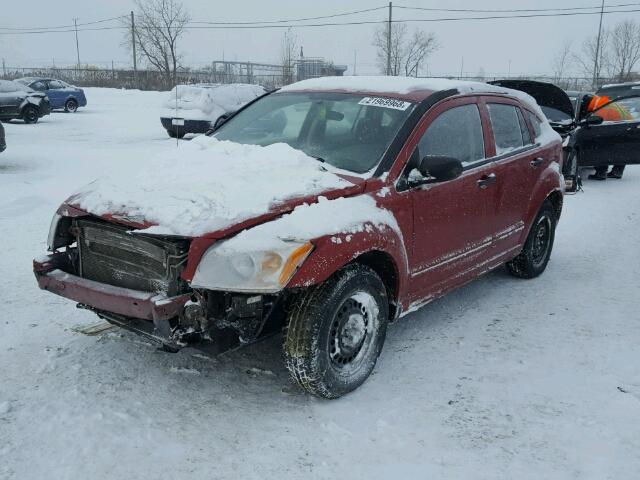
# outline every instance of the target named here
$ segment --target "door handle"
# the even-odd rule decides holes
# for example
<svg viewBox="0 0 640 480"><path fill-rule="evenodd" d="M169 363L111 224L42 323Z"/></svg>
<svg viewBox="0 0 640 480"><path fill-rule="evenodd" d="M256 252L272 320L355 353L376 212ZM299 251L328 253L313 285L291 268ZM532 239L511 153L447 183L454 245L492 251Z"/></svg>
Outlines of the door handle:
<svg viewBox="0 0 640 480"><path fill-rule="evenodd" d="M531 161L530 160L530 165L535 168L536 167L540 166L544 161L544 158L540 157L538 157Z"/></svg>
<svg viewBox="0 0 640 480"><path fill-rule="evenodd" d="M491 185L496 183L497 179L495 173L490 173L490 174L482 176L477 182L478 187L482 189L485 189Z"/></svg>

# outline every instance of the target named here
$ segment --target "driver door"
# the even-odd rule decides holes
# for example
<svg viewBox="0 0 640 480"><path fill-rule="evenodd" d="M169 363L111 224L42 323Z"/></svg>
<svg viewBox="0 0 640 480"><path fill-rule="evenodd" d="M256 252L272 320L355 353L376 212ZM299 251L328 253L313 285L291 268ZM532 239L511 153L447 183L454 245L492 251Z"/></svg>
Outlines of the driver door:
<svg viewBox="0 0 640 480"><path fill-rule="evenodd" d="M498 205L498 188L493 162L487 161L485 151L486 125L482 121L476 98L466 97L444 103L429 113L425 121L426 127L419 141L405 175L410 177L417 161L427 156L440 155L456 158L462 162L464 170L461 176L453 180L411 188L411 181L405 184L412 201L414 230L410 262L412 293L415 300L425 299L476 276L493 254L493 241Z"/></svg>
<svg viewBox="0 0 640 480"><path fill-rule="evenodd" d="M618 165L635 164L640 163L640 96L633 96L619 99L609 103L592 112L592 115L600 116L604 120L602 124L581 127L577 133L576 144L578 151L580 166Z"/></svg>

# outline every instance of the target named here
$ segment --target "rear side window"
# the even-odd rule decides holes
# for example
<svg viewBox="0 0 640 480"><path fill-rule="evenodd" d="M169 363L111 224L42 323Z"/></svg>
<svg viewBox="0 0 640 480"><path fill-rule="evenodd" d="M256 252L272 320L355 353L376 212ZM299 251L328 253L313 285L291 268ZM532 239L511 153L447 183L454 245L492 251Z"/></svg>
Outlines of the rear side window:
<svg viewBox="0 0 640 480"><path fill-rule="evenodd" d="M523 142L525 146L530 145L533 143L531 138L530 133L523 115L521 110L517 109L518 118L523 139Z"/></svg>
<svg viewBox="0 0 640 480"><path fill-rule="evenodd" d="M500 104L488 104L489 113L493 130L497 156L503 155L519 149L524 146L523 139L523 135L518 115L518 108L512 105Z"/></svg>
<svg viewBox="0 0 640 480"><path fill-rule="evenodd" d="M461 161L465 167L485 158L484 149L484 142L481 119L477 105L471 104L452 108L444 112L434 120L423 135L418 145L420 158L427 156L446 156L455 158Z"/></svg>
<svg viewBox="0 0 640 480"><path fill-rule="evenodd" d="M542 132L542 123L540 119L535 115L529 112L527 112L528 117L531 124L533 128L536 141L541 136Z"/></svg>

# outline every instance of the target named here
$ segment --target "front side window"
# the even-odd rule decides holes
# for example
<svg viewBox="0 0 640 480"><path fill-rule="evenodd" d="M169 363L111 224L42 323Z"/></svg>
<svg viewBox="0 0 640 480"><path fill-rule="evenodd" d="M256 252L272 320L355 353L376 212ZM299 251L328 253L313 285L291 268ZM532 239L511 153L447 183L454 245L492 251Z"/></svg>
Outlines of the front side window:
<svg viewBox="0 0 640 480"><path fill-rule="evenodd" d="M452 108L444 112L435 119L424 133L418 144L419 158L427 156L445 156L459 159L465 167L485 158L482 125L480 114L476 103Z"/></svg>
<svg viewBox="0 0 640 480"><path fill-rule="evenodd" d="M55 80L53 80L48 82L49 86L49 89L61 89L65 88L65 86L62 82Z"/></svg>
<svg viewBox="0 0 640 480"><path fill-rule="evenodd" d="M265 146L277 143L287 143L292 147L335 167L357 173L364 173L373 169L379 162L414 108L413 103L354 94L322 92L302 93L276 93L265 97L240 112L219 128L214 135L216 139Z"/></svg>
<svg viewBox="0 0 640 480"><path fill-rule="evenodd" d="M523 136L518 116L518 111L517 107L511 105L497 104L488 104L489 113L493 131L496 149L496 155L501 156L522 148L524 145L523 140Z"/></svg>
<svg viewBox="0 0 640 480"><path fill-rule="evenodd" d="M604 106L598 110L595 111L594 114L602 117L605 122L636 122L640 121L640 97L631 97L617 100Z"/></svg>

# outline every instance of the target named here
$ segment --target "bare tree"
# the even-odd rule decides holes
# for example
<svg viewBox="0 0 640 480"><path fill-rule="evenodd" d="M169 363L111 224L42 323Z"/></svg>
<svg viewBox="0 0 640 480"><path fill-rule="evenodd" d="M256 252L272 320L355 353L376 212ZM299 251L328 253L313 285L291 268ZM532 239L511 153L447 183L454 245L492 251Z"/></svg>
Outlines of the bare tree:
<svg viewBox="0 0 640 480"><path fill-rule="evenodd" d="M582 45L581 53L577 54L572 57L582 71L585 77L594 77L597 79L601 78L610 71L611 65L607 53L609 49L610 38L610 34L608 30L603 30L601 35L600 48L597 47L597 36L593 36L586 38ZM596 65L596 51L598 51L598 60Z"/></svg>
<svg viewBox="0 0 640 480"><path fill-rule="evenodd" d="M404 61L405 76L418 76L420 64L431 54L437 50L439 46L434 33L426 33L420 30L416 30L408 43L404 49L405 58Z"/></svg>
<svg viewBox="0 0 640 480"><path fill-rule="evenodd" d="M391 45L390 49L391 67L391 71L387 73L387 62L389 49L388 40L389 24L385 23L384 25L377 28L374 33L373 45L377 48L377 60L382 73L389 74L393 76L397 76L401 74L405 56L405 48L407 29L406 23L397 23L391 24Z"/></svg>
<svg viewBox="0 0 640 480"><path fill-rule="evenodd" d="M610 58L612 73L616 78L617 81L623 82L631 80L633 69L640 59L640 25L632 20L627 20L617 24L610 32Z"/></svg>
<svg viewBox="0 0 640 480"><path fill-rule="evenodd" d="M176 73L180 65L181 56L177 47L178 41L184 33L186 25L190 20L189 14L178 0L134 0L137 9L136 18L135 39L138 55L161 73L164 81L168 86L176 84ZM125 41L130 45L132 32L128 28Z"/></svg>
<svg viewBox="0 0 640 480"><path fill-rule="evenodd" d="M552 65L554 78L554 82L558 84L563 82L563 80L571 66L573 58L571 41L565 41L560 49L553 58Z"/></svg>
<svg viewBox="0 0 640 480"><path fill-rule="evenodd" d="M290 27L284 34L281 47L282 82L285 85L295 82L295 68L298 45L296 36L292 33Z"/></svg>

